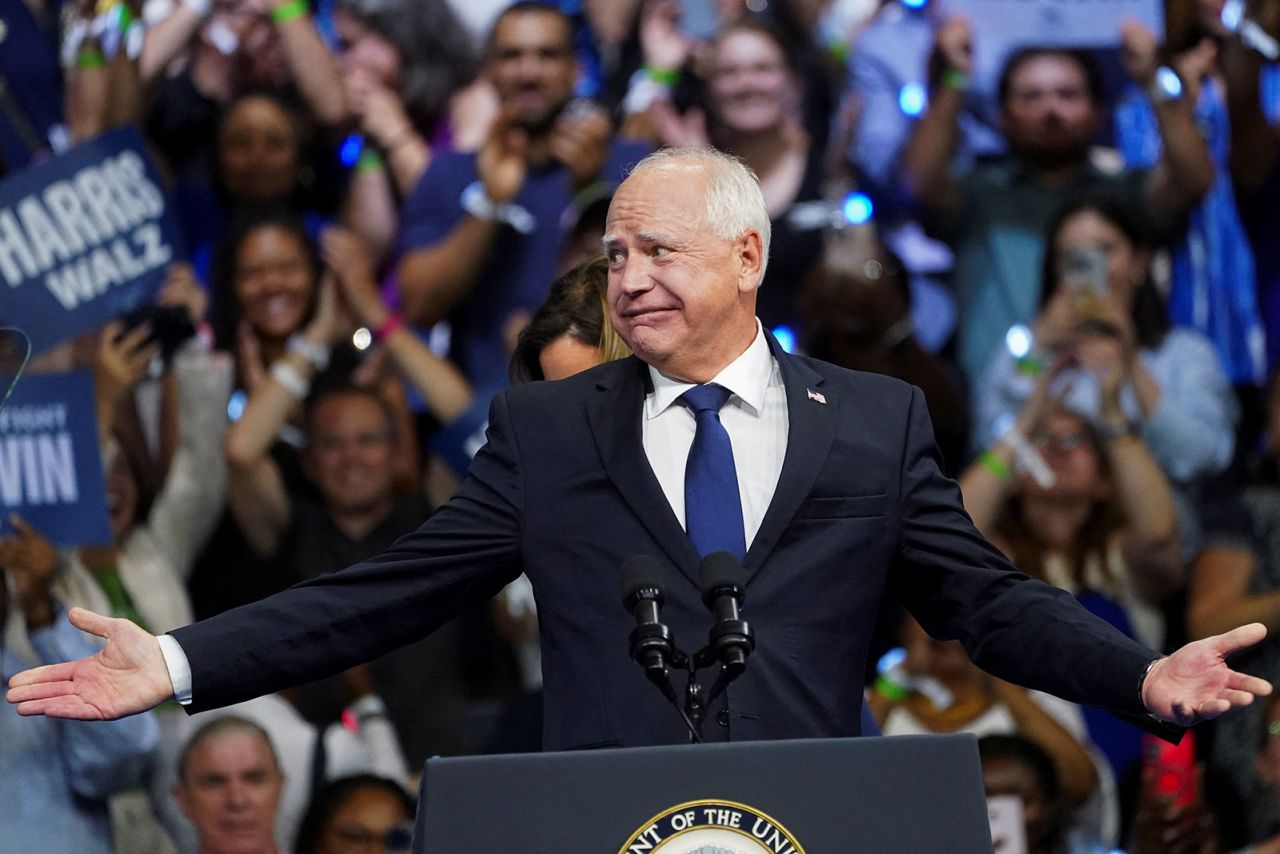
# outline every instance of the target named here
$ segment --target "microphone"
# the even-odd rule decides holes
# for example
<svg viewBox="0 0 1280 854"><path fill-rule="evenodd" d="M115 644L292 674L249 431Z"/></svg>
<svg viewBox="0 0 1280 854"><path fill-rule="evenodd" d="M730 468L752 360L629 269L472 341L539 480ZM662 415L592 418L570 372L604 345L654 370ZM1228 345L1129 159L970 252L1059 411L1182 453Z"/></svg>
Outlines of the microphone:
<svg viewBox="0 0 1280 854"><path fill-rule="evenodd" d="M744 595L746 572L736 558L728 552L721 551L708 554L700 565L700 583L703 601L713 614L715 621L709 633L709 647L722 664L722 672L712 693L712 698L745 670L746 659L754 649L755 643L750 626L739 614Z"/></svg>
<svg viewBox="0 0 1280 854"><path fill-rule="evenodd" d="M662 569L657 560L649 556L634 556L623 563L620 574L624 608L634 616L637 625L630 635L630 656L642 666L651 680L657 675L665 678L674 646L670 630L660 619L660 609L664 601L661 585Z"/></svg>
<svg viewBox="0 0 1280 854"><path fill-rule="evenodd" d="M701 742L700 732L678 701L669 674L669 665L684 657L676 651L671 631L660 619L660 610L664 600L661 586L662 568L657 560L646 555L629 558L621 567L620 576L623 605L634 617L636 624L629 637L629 655L644 669L645 675L674 706L689 730L691 742Z"/></svg>

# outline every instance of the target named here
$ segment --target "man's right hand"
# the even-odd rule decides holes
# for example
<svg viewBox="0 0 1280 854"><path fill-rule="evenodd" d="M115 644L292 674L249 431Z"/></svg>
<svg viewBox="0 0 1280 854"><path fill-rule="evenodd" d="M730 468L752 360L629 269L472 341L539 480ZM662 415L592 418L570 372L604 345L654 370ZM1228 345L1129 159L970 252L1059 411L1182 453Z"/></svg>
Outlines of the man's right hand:
<svg viewBox="0 0 1280 854"><path fill-rule="evenodd" d="M71 623L81 630L106 639L106 646L95 655L81 660L39 667L17 674L10 680L6 700L16 704L19 714L83 720L112 720L151 709L173 696L173 687L157 638L128 620L108 618L80 608L72 608L68 615Z"/></svg>

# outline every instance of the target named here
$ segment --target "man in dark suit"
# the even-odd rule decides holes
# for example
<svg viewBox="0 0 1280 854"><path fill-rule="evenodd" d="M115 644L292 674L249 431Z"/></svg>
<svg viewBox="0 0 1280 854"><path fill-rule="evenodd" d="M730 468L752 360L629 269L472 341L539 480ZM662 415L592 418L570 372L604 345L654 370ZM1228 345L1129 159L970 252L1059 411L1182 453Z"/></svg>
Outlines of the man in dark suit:
<svg viewBox="0 0 1280 854"><path fill-rule="evenodd" d="M16 676L7 697L22 713L94 718L131 713L175 696L194 710L224 705L345 668L422 636L465 606L491 596L523 569L538 594L546 699L545 745L555 749L684 741L682 723L626 656L631 619L618 604L617 566L634 555L651 555L667 565L665 618L685 643L698 643L709 621L696 584L700 554L722 549L743 555L748 578L744 605L759 642L746 671L711 715L710 737L741 739L856 735L868 638L883 591L894 592L933 636L960 639L978 665L1001 678L1136 717L1147 715L1183 725L1215 716L1271 690L1267 682L1230 671L1223 656L1263 637L1262 625L1244 627L1161 658L1091 617L1068 595L1016 572L971 526L954 483L942 476L920 391L890 379L851 372L782 352L754 318L755 295L768 255L768 218L759 187L739 162L709 149L658 152L640 164L612 200L605 237L611 321L639 358L603 365L564 382L517 387L494 398L488 439L459 494L421 527L378 557L157 639L122 621L74 611L76 624L109 640L98 657Z"/></svg>

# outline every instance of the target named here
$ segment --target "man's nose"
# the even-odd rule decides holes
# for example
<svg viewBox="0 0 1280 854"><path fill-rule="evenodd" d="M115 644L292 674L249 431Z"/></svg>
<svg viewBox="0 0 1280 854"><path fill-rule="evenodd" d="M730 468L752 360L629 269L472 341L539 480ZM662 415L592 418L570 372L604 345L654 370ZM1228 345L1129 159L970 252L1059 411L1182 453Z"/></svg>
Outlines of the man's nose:
<svg viewBox="0 0 1280 854"><path fill-rule="evenodd" d="M544 66L543 60L535 53L529 53L520 56L516 66L519 77L524 81L535 80L540 77Z"/></svg>
<svg viewBox="0 0 1280 854"><path fill-rule="evenodd" d="M249 802L249 791L247 786L239 782L231 782L226 789L226 801L228 806L233 809L243 809Z"/></svg>
<svg viewBox="0 0 1280 854"><path fill-rule="evenodd" d="M631 257L626 260L616 272L621 292L629 296L642 293L652 287L652 281L647 265L642 257Z"/></svg>

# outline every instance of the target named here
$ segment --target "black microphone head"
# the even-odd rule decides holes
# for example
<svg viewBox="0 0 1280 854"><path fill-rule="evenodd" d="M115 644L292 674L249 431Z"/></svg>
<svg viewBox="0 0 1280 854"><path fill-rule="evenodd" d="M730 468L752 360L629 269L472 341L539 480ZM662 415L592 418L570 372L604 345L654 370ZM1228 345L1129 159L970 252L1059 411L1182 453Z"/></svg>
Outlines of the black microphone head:
<svg viewBox="0 0 1280 854"><path fill-rule="evenodd" d="M661 589L663 578L662 565L654 558L647 555L639 555L628 559L622 565L620 571L620 582L623 601L628 610L632 608L637 597L645 590L657 591L657 598L661 599Z"/></svg>
<svg viewBox="0 0 1280 854"><path fill-rule="evenodd" d="M736 557L727 551L717 551L704 557L700 566L700 584L704 601L709 605L711 600L723 591L734 590L740 598L746 583L746 572Z"/></svg>

